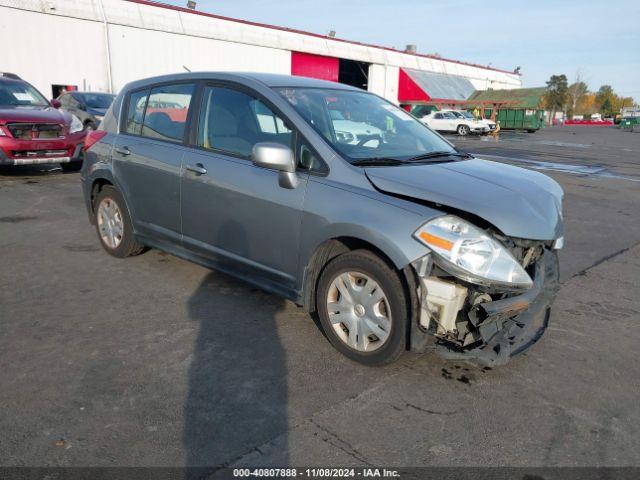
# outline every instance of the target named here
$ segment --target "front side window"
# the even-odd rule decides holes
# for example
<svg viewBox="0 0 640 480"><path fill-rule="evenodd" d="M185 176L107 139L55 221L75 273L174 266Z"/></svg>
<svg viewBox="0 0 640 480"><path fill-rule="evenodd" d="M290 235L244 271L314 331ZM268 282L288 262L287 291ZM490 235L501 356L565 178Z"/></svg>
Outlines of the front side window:
<svg viewBox="0 0 640 480"><path fill-rule="evenodd" d="M347 161L381 158L404 160L435 152L448 152L455 153L455 149L441 137L433 132L414 117L405 111L372 94L360 91L308 88L286 88L276 89L320 135L324 137Z"/></svg>
<svg viewBox="0 0 640 480"><path fill-rule="evenodd" d="M49 103L40 92L30 85L24 82L14 81L0 82L0 106L22 107L43 106L49 106Z"/></svg>
<svg viewBox="0 0 640 480"><path fill-rule="evenodd" d="M242 92L232 89L220 87L205 87L200 112L197 141L198 146L208 149L219 150L243 157L248 158L255 144L261 142L278 142L293 149L294 136L292 131L283 120L261 101Z"/></svg>
<svg viewBox="0 0 640 480"><path fill-rule="evenodd" d="M189 107L194 91L194 84L162 85L152 89L147 102L142 129L142 136L177 142L181 142L183 140Z"/></svg>

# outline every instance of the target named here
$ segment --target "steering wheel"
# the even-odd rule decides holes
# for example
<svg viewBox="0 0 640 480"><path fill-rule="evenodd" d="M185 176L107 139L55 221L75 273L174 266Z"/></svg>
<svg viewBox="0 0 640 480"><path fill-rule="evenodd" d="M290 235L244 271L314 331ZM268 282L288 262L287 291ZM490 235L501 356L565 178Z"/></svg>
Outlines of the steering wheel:
<svg viewBox="0 0 640 480"><path fill-rule="evenodd" d="M382 138L379 134L373 134L369 135L363 136L362 137L356 146L360 147L364 146L366 143L372 140L378 140L378 145L375 149L379 149L382 144L383 139Z"/></svg>

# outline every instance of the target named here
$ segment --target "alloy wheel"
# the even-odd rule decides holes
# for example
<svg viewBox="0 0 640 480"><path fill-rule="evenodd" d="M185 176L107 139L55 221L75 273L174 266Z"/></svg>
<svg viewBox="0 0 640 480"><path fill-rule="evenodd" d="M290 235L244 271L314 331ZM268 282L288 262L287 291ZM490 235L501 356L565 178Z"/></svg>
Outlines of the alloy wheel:
<svg viewBox="0 0 640 480"><path fill-rule="evenodd" d="M105 197L100 203L98 207L97 214L98 229L102 240L106 246L112 249L117 249L123 239L124 229L124 223L121 211L116 202L109 197Z"/></svg>

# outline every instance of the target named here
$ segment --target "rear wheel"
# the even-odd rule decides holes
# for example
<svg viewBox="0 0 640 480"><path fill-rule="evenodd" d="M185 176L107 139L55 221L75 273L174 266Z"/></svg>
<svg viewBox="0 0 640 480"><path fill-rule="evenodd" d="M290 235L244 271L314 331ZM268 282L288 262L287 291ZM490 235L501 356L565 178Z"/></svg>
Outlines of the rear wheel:
<svg viewBox="0 0 640 480"><path fill-rule="evenodd" d="M353 360L366 365L378 365L393 362L405 351L408 313L408 304L403 287L398 274L381 259L367 250L357 250L335 257L325 268L318 281L317 300L317 309L323 329L332 345L339 351Z"/></svg>
<svg viewBox="0 0 640 480"><path fill-rule="evenodd" d="M465 136L469 134L470 132L470 130L469 126L465 125L459 125L457 128L457 133L462 136Z"/></svg>
<svg viewBox="0 0 640 480"><path fill-rule="evenodd" d="M138 242L135 238L130 217L123 198L119 191L111 186L105 186L100 191L96 197L94 203L94 212L96 228L100 241L104 249L110 254L119 258L123 258L139 254L144 250L144 246Z"/></svg>

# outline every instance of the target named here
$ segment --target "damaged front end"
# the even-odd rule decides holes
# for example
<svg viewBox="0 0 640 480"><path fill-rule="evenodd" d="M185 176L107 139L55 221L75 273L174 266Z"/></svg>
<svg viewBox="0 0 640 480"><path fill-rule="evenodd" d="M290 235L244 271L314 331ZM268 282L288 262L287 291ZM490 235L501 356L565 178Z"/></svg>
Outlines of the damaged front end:
<svg viewBox="0 0 640 480"><path fill-rule="evenodd" d="M411 334L413 346L425 345L428 338L435 339L435 349L447 358L465 359L489 366L505 364L512 357L527 349L541 337L547 326L550 314L550 306L559 287L557 253L555 249L559 243L516 239L484 233L509 254L508 262L517 262L522 272L512 266L506 279L516 279L519 283L510 285L508 281L491 281L463 271L450 261L452 257L446 257L436 252L438 247L412 264L417 280L417 295L419 308ZM435 231L434 237L427 240L461 252L461 248L456 242L449 245L444 242L454 239ZM498 253L482 251L489 257L497 258ZM524 272L531 283L525 285Z"/></svg>

